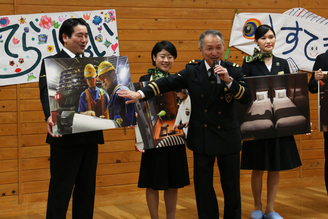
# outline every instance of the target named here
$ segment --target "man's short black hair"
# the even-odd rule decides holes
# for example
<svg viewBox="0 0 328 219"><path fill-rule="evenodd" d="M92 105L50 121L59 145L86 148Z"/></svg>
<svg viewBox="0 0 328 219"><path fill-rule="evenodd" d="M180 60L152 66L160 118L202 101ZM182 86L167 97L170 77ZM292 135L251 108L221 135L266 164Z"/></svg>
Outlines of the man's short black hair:
<svg viewBox="0 0 328 219"><path fill-rule="evenodd" d="M80 18L69 18L71 19L66 19L62 24L59 31L59 38L60 42L64 45L64 43L62 35L65 34L70 38L71 38L71 36L74 31L74 27L78 25L83 25L87 27L88 25L84 19Z"/></svg>
<svg viewBox="0 0 328 219"><path fill-rule="evenodd" d="M154 56L156 57L157 53L158 53L164 49L170 53L174 58L175 60L177 57L177 52L176 48L171 42L167 41L159 41L161 42L157 42L153 48L152 52L151 53L151 57L152 63L155 67L157 65L153 59L153 55Z"/></svg>

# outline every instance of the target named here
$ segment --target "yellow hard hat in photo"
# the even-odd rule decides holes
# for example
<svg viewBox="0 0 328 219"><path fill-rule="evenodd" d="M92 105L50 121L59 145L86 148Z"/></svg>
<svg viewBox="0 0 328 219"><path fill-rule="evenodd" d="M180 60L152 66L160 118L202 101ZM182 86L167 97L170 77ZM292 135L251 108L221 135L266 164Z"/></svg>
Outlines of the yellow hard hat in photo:
<svg viewBox="0 0 328 219"><path fill-rule="evenodd" d="M111 63L107 61L104 61L100 63L98 67L98 80L100 75L101 76L102 74L112 71L113 69L115 73L116 71L116 70Z"/></svg>
<svg viewBox="0 0 328 219"><path fill-rule="evenodd" d="M91 64L87 64L84 69L84 77L87 78L93 78L97 76L95 67Z"/></svg>

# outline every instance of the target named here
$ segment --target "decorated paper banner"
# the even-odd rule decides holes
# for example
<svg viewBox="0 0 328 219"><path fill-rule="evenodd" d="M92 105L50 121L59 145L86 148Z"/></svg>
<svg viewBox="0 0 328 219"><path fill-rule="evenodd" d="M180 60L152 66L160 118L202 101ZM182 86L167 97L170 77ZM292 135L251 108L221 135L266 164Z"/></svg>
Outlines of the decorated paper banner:
<svg viewBox="0 0 328 219"><path fill-rule="evenodd" d="M52 131L56 135L62 135L83 132L115 128L135 125L135 121L134 104L126 104L127 99L118 96L116 92L122 89L128 90L130 85L131 80L128 59L126 56L112 56L110 57L68 58L49 58L45 59L45 64L49 99L49 103L52 119L55 124Z"/></svg>
<svg viewBox="0 0 328 219"><path fill-rule="evenodd" d="M254 38L256 28L263 23L273 27L276 34L276 42L273 54L288 61L292 73L297 73L301 70L306 71L311 71L315 60L318 55L327 51L328 49L328 32L323 30L328 29L328 20L310 12L302 8L293 8L281 14L275 13L240 13L235 15L235 17L232 28L229 47L233 46L250 55L252 55L255 47Z"/></svg>
<svg viewBox="0 0 328 219"><path fill-rule="evenodd" d="M88 23L89 41L85 50L84 56L88 57L119 56L118 40L116 18L116 12L112 9L106 9L106 10L70 12L35 14L0 16L0 55L1 59L0 66L0 86L15 84L34 82L38 82L41 62L43 58L54 55L60 51L63 47L58 38L59 28L64 21L69 18L82 18Z"/></svg>

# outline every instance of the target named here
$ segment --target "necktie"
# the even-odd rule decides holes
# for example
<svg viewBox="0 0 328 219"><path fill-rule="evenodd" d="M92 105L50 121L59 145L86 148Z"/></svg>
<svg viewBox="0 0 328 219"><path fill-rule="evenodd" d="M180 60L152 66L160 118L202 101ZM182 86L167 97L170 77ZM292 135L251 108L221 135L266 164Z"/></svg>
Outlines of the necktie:
<svg viewBox="0 0 328 219"><path fill-rule="evenodd" d="M76 55L75 58L80 58L80 56L78 55Z"/></svg>
<svg viewBox="0 0 328 219"><path fill-rule="evenodd" d="M214 87L214 86L216 82L216 77L214 73L214 68L210 68L210 70L209 70L211 74L209 77L209 80L212 87Z"/></svg>

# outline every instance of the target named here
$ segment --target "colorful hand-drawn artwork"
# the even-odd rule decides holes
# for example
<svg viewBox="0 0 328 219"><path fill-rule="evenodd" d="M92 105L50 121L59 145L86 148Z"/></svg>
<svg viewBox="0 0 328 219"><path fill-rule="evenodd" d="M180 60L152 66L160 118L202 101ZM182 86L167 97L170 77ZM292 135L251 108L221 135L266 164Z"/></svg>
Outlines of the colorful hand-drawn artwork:
<svg viewBox="0 0 328 219"><path fill-rule="evenodd" d="M308 71L312 71L312 67L317 56L318 55L327 51L328 49L328 32L322 31L328 28L328 19L316 15L303 8L293 8L281 14L275 13L242 13L236 14L234 20L229 43L229 47L235 47L252 56L254 49L254 37L256 28L263 23L273 27L276 34L276 41L275 48L273 52L275 56L283 58L287 60L289 64L292 73L297 73L301 70Z"/></svg>
<svg viewBox="0 0 328 219"><path fill-rule="evenodd" d="M250 87L253 99L251 103L244 105L236 102L236 110L242 137L243 140L252 140L270 138L310 133L310 116L307 77L307 73L300 73L298 74L290 74L269 76L253 77L249 77L245 78L245 81Z"/></svg>
<svg viewBox="0 0 328 219"><path fill-rule="evenodd" d="M134 104L126 104L126 99L117 96L116 91L123 89L130 89L130 82L131 80L128 59L126 56L111 56L109 57L69 58L51 58L45 59L45 63L49 100L49 104L53 122L54 122L53 131L54 135L61 135L98 130L108 129L135 125L135 119Z"/></svg>
<svg viewBox="0 0 328 219"><path fill-rule="evenodd" d="M42 59L48 56L53 55L59 52L63 46L58 39L58 34L61 24L68 18L84 18L88 24L89 40L84 55L86 57L90 57L119 56L118 40L116 18L116 12L112 9L104 10L77 12L48 13L46 14L30 14L20 15L0 16L0 54L1 58L0 69L0 86L23 83L38 82L39 75ZM23 63L18 62L20 59L24 59Z"/></svg>

